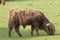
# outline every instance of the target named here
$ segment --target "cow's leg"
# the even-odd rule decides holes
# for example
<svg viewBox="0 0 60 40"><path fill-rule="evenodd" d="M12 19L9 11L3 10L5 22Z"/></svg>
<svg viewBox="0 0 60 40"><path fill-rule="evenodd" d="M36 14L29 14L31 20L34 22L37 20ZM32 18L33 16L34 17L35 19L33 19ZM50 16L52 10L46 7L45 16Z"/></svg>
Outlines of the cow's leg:
<svg viewBox="0 0 60 40"><path fill-rule="evenodd" d="M34 25L35 28L34 28L36 31L36 35L40 36L39 35L39 27L37 22L35 22Z"/></svg>
<svg viewBox="0 0 60 40"><path fill-rule="evenodd" d="M40 28L36 27L36 33L39 37L39 29Z"/></svg>
<svg viewBox="0 0 60 40"><path fill-rule="evenodd" d="M37 28L36 30L36 34L39 36L39 32Z"/></svg>
<svg viewBox="0 0 60 40"><path fill-rule="evenodd" d="M17 32L19 36L22 36L20 32L19 31L19 25L16 25L15 28L16 34Z"/></svg>
<svg viewBox="0 0 60 40"><path fill-rule="evenodd" d="M11 37L11 32L13 28L14 27L9 27L9 37Z"/></svg>
<svg viewBox="0 0 60 40"><path fill-rule="evenodd" d="M32 24L31 29L31 36L33 36L34 26Z"/></svg>
<svg viewBox="0 0 60 40"><path fill-rule="evenodd" d="M8 25L9 31L9 35L8 33L9 37L11 37L11 32L13 28L13 26L10 22Z"/></svg>

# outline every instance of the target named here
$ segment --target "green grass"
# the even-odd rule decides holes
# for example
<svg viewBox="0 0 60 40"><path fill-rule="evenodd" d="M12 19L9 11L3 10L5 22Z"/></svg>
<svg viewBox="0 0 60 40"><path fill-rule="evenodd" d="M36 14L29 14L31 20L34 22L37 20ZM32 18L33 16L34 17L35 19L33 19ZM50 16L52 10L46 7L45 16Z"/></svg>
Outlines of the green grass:
<svg viewBox="0 0 60 40"><path fill-rule="evenodd" d="M0 40L60 40L60 0L25 0L27 1L23 0L24 1L20 0L22 1L16 1L12 2L14 1L6 2L6 5L2 6L4 5L0 5ZM38 32L40 32L40 36L36 36L35 32L34 31L34 35L33 38L30 34L31 27L29 26L27 26L24 30L21 25L20 31L21 29L21 35L22 33L23 37L19 37L15 32L13 29L12 33L12 37L10 39L8 36L8 13L10 9L12 9L13 8L22 8L20 9L24 8L33 9L38 9L42 11L49 20L55 24L55 30L56 28L55 35L54 36L50 36L45 32L41 30Z"/></svg>

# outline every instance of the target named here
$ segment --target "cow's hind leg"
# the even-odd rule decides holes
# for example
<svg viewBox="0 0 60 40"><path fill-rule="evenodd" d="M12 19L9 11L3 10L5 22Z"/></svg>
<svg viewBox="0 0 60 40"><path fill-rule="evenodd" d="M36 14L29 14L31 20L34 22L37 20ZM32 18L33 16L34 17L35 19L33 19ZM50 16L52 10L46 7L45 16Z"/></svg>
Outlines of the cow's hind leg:
<svg viewBox="0 0 60 40"><path fill-rule="evenodd" d="M11 37L11 32L13 28L13 24L12 26L10 22L8 26L9 30L9 34L8 32L9 37Z"/></svg>
<svg viewBox="0 0 60 40"><path fill-rule="evenodd" d="M15 29L16 33L18 33L19 36L22 36L20 32L19 31L19 24L17 25L15 25Z"/></svg>

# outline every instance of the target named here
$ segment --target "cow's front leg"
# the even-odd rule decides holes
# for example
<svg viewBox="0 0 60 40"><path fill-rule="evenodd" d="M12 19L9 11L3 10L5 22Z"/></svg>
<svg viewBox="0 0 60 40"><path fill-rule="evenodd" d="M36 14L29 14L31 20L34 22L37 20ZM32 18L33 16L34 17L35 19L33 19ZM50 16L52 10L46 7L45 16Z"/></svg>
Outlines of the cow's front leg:
<svg viewBox="0 0 60 40"><path fill-rule="evenodd" d="M39 31L36 27L36 35L39 36Z"/></svg>
<svg viewBox="0 0 60 40"><path fill-rule="evenodd" d="M31 36L33 36L34 26L32 24L31 29Z"/></svg>
<svg viewBox="0 0 60 40"><path fill-rule="evenodd" d="M36 35L39 36L39 27L37 22L35 22L34 26L36 27L34 28L36 31Z"/></svg>

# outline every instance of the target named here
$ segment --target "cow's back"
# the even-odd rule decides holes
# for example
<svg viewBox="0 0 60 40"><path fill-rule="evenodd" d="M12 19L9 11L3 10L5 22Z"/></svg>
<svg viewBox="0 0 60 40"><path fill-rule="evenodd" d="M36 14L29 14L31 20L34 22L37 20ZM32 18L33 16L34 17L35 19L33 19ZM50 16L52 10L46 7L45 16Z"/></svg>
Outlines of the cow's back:
<svg viewBox="0 0 60 40"><path fill-rule="evenodd" d="M27 9L11 9L9 14L10 18L10 19L14 19L13 18L18 16L18 17L20 21L19 20L20 24L29 24L30 22L30 25L32 21L34 21L38 20L36 21L41 20L42 16L42 13L41 12L37 10Z"/></svg>

